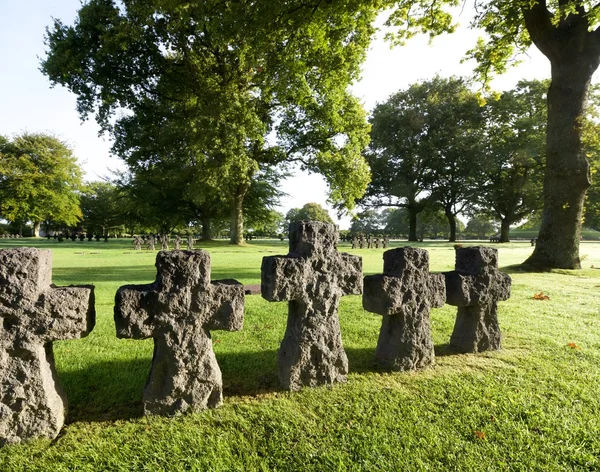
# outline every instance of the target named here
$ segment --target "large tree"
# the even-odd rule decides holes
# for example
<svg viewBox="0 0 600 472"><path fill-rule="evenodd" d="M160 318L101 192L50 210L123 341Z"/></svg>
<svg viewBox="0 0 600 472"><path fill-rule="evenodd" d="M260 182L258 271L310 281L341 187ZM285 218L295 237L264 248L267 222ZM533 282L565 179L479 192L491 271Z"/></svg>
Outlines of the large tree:
<svg viewBox="0 0 600 472"><path fill-rule="evenodd" d="M31 221L34 229L34 236L38 236L41 222L48 221L69 226L76 224L82 216L79 204L80 191L82 187L82 172L72 151L64 142L53 136L39 133L25 133L9 141L4 138L0 144L0 216L10 221L21 224Z"/></svg>
<svg viewBox="0 0 600 472"><path fill-rule="evenodd" d="M369 178L368 168L360 153L368 139L368 127L360 104L346 90L358 74L372 31L371 24L377 11L373 4L352 0L343 5L333 2L311 4L296 0L277 2L224 2L217 0L195 2L133 1L91 0L81 8L74 26L65 26L58 19L47 33L48 54L41 68L52 81L66 86L77 95L77 107L83 117L95 113L97 121L115 138L114 153L123 156L130 165L150 166L153 159L185 149L179 160L188 163L190 158L199 160L223 194L230 198L232 213L232 242L241 244L243 228L243 200L260 165L275 165L296 161L309 171L322 173L329 184L331 200L351 209L355 199L361 196Z"/></svg>
<svg viewBox="0 0 600 472"><path fill-rule="evenodd" d="M480 165L483 113L475 93L471 91L463 79L457 78L446 79L437 76L433 79L415 84L391 96L387 101L376 106L370 120L372 124L371 141L366 156L372 171L372 181L361 204L368 206L394 206L406 208L409 216L409 241L417 241L417 216L429 203L438 202L442 205L450 226L450 241L456 240L456 215L474 202L474 195L478 189L477 172Z"/></svg>
<svg viewBox="0 0 600 472"><path fill-rule="evenodd" d="M521 81L514 90L504 92L498 98L490 97L485 107L486 123L485 145L483 151L482 183L477 194L479 202L483 210L487 210L493 217L501 221L500 242L509 242L510 226L530 217L542 208L543 202L542 188L545 159L545 137L547 117L546 95L548 83L539 81Z"/></svg>
<svg viewBox="0 0 600 472"><path fill-rule="evenodd" d="M83 216L83 224L87 232L97 234L104 235L117 228L127 226L127 205L124 205L124 197L115 184L104 181L94 181L86 184L81 194L80 201L80 205Z"/></svg>
<svg viewBox="0 0 600 472"><path fill-rule="evenodd" d="M525 264L541 269L560 268L580 268L579 249L583 203L586 191L590 184L590 172L582 140L582 128L586 99L592 76L600 63L600 4L589 0L473 0L475 15L473 26L481 28L486 34L468 54L479 62L476 72L487 83L494 73L503 73L510 64L516 63L515 56L534 45L547 57L551 65L551 82L548 92L548 118L546 138L546 166L544 180L544 208L537 246ZM443 0L439 2L424 0L398 0L396 9L389 19L389 24L398 26L396 38L400 42L418 32L440 33L453 30L451 15L443 10L445 5L458 6L458 0Z"/></svg>
<svg viewBox="0 0 600 472"><path fill-rule="evenodd" d="M313 202L309 202L301 208L293 208L288 211L285 218L288 224L295 221L309 220L314 221L321 221L333 224L333 221L327 210L317 203Z"/></svg>

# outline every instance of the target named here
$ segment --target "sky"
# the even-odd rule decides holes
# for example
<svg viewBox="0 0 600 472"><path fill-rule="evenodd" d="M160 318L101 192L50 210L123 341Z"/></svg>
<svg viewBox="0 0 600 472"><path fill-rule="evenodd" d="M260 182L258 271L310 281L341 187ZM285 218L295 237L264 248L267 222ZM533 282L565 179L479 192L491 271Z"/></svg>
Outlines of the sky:
<svg viewBox="0 0 600 472"><path fill-rule="evenodd" d="M73 23L80 5L80 0L0 0L0 134L10 137L23 132L40 132L53 134L71 146L85 172L87 180L98 180L112 169L123 168L120 158L110 155L110 139L98 136L98 127L92 118L82 123L76 109L76 97L61 86L51 88L49 80L39 70L40 59L45 56L44 33L55 17L68 25ZM383 39L383 31L378 33L369 50L363 69L361 80L352 86L353 93L362 100L366 110L370 110L379 102L383 102L392 94L418 81L430 79L436 74L447 77L454 75L470 76L474 64L461 62L465 52L475 44L478 32L468 29L468 10L457 16L461 26L456 33L436 38L430 45L428 36L412 38L406 46L392 48ZM298 208L309 202L316 202L330 209L330 214L342 228L347 228L351 220L347 217L338 220L326 201L327 185L319 175L309 175L299 171L283 183L283 190L289 195L282 199L279 211L285 213L292 207ZM532 49L521 65L495 80L491 86L497 90L509 90L521 79L544 79L550 76L549 62L536 49Z"/></svg>

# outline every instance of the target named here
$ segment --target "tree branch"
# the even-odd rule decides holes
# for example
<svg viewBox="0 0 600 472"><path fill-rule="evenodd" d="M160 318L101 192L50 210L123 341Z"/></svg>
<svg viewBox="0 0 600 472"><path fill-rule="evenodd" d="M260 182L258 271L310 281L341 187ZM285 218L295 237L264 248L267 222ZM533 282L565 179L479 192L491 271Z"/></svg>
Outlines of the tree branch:
<svg viewBox="0 0 600 472"><path fill-rule="evenodd" d="M546 0L539 0L528 8L521 8L529 35L533 42L543 54L551 60L556 58L555 42L553 39L555 28L552 23L552 13L548 10Z"/></svg>

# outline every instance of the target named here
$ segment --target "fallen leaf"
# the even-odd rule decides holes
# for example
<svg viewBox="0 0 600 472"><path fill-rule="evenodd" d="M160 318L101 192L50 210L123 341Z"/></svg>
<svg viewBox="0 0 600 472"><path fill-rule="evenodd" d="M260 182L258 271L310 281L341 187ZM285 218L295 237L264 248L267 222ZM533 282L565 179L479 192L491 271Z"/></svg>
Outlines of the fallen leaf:
<svg viewBox="0 0 600 472"><path fill-rule="evenodd" d="M567 346L573 349L580 349L580 345L579 347L576 343L570 342L571 343L567 343Z"/></svg>
<svg viewBox="0 0 600 472"><path fill-rule="evenodd" d="M544 294L544 292L540 292L538 293L533 295L532 299L537 300L549 300L550 298L549 296Z"/></svg>
<svg viewBox="0 0 600 472"><path fill-rule="evenodd" d="M477 436L475 437L481 440L485 440L486 438L486 436L484 432L482 431L474 431L474 435Z"/></svg>

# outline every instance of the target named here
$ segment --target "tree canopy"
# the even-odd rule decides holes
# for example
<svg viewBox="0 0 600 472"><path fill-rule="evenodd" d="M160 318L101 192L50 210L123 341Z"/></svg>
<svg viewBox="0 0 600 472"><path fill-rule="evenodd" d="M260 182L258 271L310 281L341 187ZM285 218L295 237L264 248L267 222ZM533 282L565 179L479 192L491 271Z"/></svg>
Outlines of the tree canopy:
<svg viewBox="0 0 600 472"><path fill-rule="evenodd" d="M530 217L542 208L543 202L542 188L546 154L545 137L547 118L546 94L549 84L545 81L521 81L514 89L503 93L496 97L489 97L485 109L485 145L483 149L482 183L477 193L477 200L481 210L487 210L490 215L501 221L500 242L508 242L510 226Z"/></svg>
<svg viewBox="0 0 600 472"><path fill-rule="evenodd" d="M365 205L403 207L407 209L410 223L409 241L417 241L417 215L429 204L438 204L443 208L450 226L450 241L456 240L456 215L475 203L475 194L479 191L484 118L483 110L475 93L471 91L464 79L454 77L449 79L436 77L431 80L420 82L394 94L385 102L376 106L371 117L372 128L370 145L366 155L372 170L372 181L363 200Z"/></svg>
<svg viewBox="0 0 600 472"><path fill-rule="evenodd" d="M310 220L315 221L321 221L333 224L333 221L327 210L317 203L309 202L301 208L293 208L288 211L285 218L288 224L294 221Z"/></svg>
<svg viewBox="0 0 600 472"><path fill-rule="evenodd" d="M80 9L74 26L67 26L57 20L47 32L48 53L41 67L53 84L62 84L77 95L77 108L83 118L94 113L98 123L115 138L113 151L124 158L130 166L149 166L170 156L179 162L200 162L213 186L231 199L232 217L232 242L241 242L243 227L243 200L260 165L276 166L298 161L304 169L323 174L329 185L331 201L348 208L362 195L369 179L369 170L360 153L368 141L368 126L361 105L346 89L357 76L373 30L371 25L378 9L359 0L352 0L343 5L332 2L313 5L294 0L279 2L166 2L155 0L150 2L91 0Z"/></svg>
<svg viewBox="0 0 600 472"><path fill-rule="evenodd" d="M82 186L82 172L70 148L56 137L39 133L24 133L9 141L4 138L0 144L0 216L12 222L24 223L31 221L34 226L34 232L36 236L41 222L47 220L68 226L76 224L82 216L79 204L79 197Z"/></svg>
<svg viewBox="0 0 600 472"><path fill-rule="evenodd" d="M472 26L481 28L485 34L468 53L467 57L474 58L478 64L475 72L486 85L495 73L503 73L532 44L549 59L551 66L551 82L548 91L549 106L546 139L546 167L544 177L544 206L540 231L536 248L525 264L539 269L558 268L580 268L579 249L583 204L586 191L590 184L590 171L582 138L586 99L592 76L600 63L600 4L587 0L473 0L475 15ZM452 17L443 7L458 5L458 0L443 0L439 2L429 2L425 0L397 0L395 10L387 23L397 27L394 40L401 42L417 32L428 32L432 35L453 30Z"/></svg>

